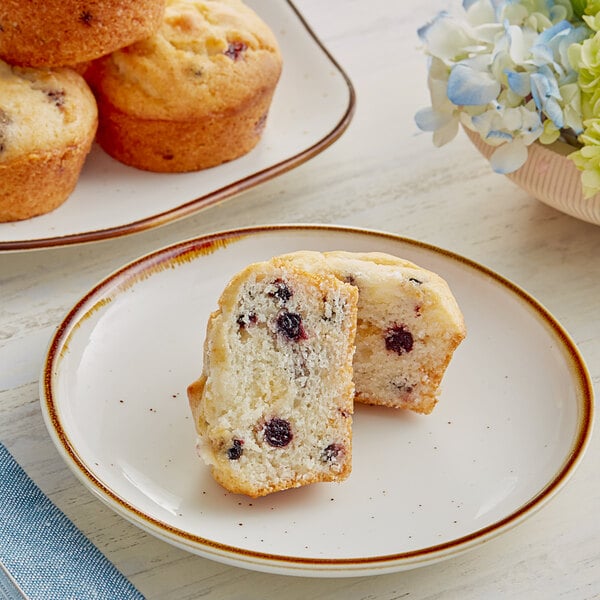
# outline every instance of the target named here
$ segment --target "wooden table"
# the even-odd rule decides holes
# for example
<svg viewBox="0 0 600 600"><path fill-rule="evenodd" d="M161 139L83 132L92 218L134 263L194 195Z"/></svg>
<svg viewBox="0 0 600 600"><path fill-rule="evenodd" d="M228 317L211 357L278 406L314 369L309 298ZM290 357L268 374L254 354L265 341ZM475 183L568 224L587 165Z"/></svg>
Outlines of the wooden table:
<svg viewBox="0 0 600 600"><path fill-rule="evenodd" d="M596 388L600 378L600 228L562 214L528 196L505 178L495 175L462 133L452 144L438 150L414 124L413 114L428 103L425 60L415 31L447 3L440 0L427 0L409 5L391 0L372 0L367 4L353 0L297 0L296 5L354 83L358 100L354 119L346 133L323 153L290 172L194 216L148 231L88 245L0 254L0 438L39 486L148 598L181 600L194 598L335 599L529 598L591 599L600 597L600 440L593 438L587 455L567 487L550 504L516 529L459 557L419 569L374 577L331 579L294 578L244 570L203 559L162 542L123 520L91 495L69 471L54 448L43 423L39 403L38 380L49 337L69 308L96 282L121 265L149 251L199 234L253 224L308 222L341 224L388 231L446 248L488 266L525 289L549 309L574 339L587 363Z"/></svg>

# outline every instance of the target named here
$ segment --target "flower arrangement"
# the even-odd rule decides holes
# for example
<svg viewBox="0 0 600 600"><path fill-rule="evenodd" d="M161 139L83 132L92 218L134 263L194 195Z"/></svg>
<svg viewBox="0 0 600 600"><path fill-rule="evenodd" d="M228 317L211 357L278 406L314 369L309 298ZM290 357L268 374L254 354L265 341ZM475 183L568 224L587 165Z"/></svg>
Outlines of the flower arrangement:
<svg viewBox="0 0 600 600"><path fill-rule="evenodd" d="M574 147L569 157L580 171L584 197L589 198L600 191L600 0L464 0L456 15L443 11L418 32L429 60L428 78L431 106L421 110L414 116L419 129L433 132L433 143L439 147L454 139L460 124L479 135L484 142L494 147L489 161L495 172L507 174L518 170L527 160L529 146L534 143L550 144L560 139Z"/></svg>

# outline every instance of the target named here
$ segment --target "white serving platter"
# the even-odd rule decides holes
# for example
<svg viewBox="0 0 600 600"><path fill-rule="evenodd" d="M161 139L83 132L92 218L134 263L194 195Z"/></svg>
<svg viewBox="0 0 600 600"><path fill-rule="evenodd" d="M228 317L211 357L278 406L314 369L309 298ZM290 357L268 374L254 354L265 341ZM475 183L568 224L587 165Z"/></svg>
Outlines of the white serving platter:
<svg viewBox="0 0 600 600"><path fill-rule="evenodd" d="M69 245L117 237L150 229L196 213L294 168L323 151L343 134L352 119L355 105L355 93L349 78L319 40L290 0L248 0L248 4L269 24L279 41L284 63L282 75L276 90L263 136L257 147L243 157L213 168L191 173L175 174L151 173L123 165L110 157L95 144L87 159L75 190L65 203L51 213L27 220L0 224L0 252Z"/></svg>

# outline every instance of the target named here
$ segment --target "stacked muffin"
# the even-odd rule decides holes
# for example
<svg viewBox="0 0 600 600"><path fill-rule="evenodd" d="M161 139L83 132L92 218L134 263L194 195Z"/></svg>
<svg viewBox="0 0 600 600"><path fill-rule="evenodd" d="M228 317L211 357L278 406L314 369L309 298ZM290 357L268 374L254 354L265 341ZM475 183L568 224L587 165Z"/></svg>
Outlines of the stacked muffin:
<svg viewBox="0 0 600 600"><path fill-rule="evenodd" d="M197 170L237 158L252 149L260 139L274 90L281 71L281 59L274 35L255 13L238 0L169 0L162 24L155 35L93 62L85 74L96 94L100 116L98 141L107 153L126 164L151 171L170 172Z"/></svg>
<svg viewBox="0 0 600 600"><path fill-rule="evenodd" d="M6 0L0 4L0 221L20 220L49 212L64 202L73 190L95 135L101 147L117 160L134 167L159 172L180 172L207 168L239 157L251 150L260 139L273 94L281 71L281 58L275 37L266 24L239 0L86 0L69 0L23 3L16 0Z"/></svg>

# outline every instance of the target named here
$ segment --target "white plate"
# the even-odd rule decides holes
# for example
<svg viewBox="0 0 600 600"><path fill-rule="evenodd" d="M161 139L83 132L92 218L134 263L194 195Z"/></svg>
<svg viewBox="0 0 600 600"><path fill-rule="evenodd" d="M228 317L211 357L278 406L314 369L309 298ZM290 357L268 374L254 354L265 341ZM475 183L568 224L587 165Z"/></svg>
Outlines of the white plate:
<svg viewBox="0 0 600 600"><path fill-rule="evenodd" d="M593 404L591 381L577 348L554 318L524 291L484 267L438 248L388 234L329 226L283 225L223 232L174 245L132 262L97 285L69 312L51 342L42 377L42 406L48 429L63 458L90 490L125 518L166 541L209 558L257 570L311 576L369 575L411 568L447 558L474 547L524 520L548 501L565 484L582 457L591 433ZM464 312L469 335L455 353L444 380L440 402L430 417L383 408L357 407L354 422L353 474L342 484L320 483L254 500L228 493L216 483L195 453L195 434L187 403L186 386L200 374L206 321L228 279L248 263L299 249L391 252L439 273L449 282Z"/></svg>
<svg viewBox="0 0 600 600"><path fill-rule="evenodd" d="M141 171L117 162L95 145L85 164L76 189L64 204L51 213L32 219L11 223L0 223L0 251L21 250L65 245L105 239L146 230L198 212L295 167L321 152L341 136L349 124L354 113L355 95L350 80L312 32L290 0L248 0L248 4L271 26L280 44L284 62L283 72L275 93L263 137L256 148L245 156L215 168L185 174L164 174Z"/></svg>

